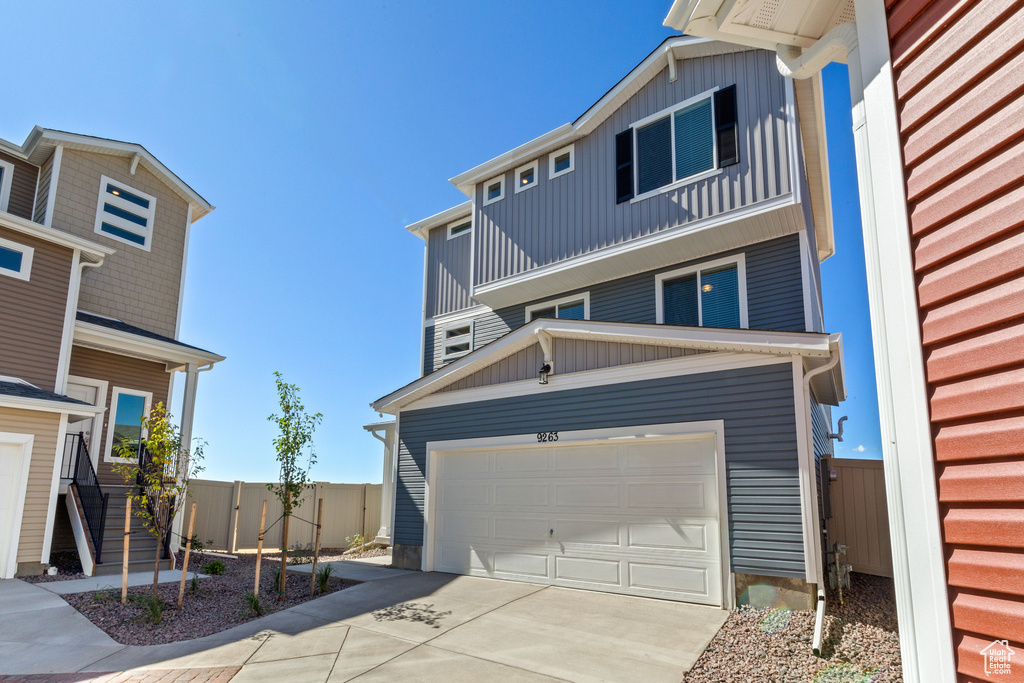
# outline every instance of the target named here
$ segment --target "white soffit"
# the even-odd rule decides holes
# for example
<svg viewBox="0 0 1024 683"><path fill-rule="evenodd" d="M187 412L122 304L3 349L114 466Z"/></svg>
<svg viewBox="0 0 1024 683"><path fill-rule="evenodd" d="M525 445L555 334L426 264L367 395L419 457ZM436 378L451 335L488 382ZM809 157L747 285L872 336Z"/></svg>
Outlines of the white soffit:
<svg viewBox="0 0 1024 683"><path fill-rule="evenodd" d="M810 47L823 35L840 24L855 20L854 0L676 0L664 22L668 26L692 35L773 50L781 43L801 47Z"/></svg>

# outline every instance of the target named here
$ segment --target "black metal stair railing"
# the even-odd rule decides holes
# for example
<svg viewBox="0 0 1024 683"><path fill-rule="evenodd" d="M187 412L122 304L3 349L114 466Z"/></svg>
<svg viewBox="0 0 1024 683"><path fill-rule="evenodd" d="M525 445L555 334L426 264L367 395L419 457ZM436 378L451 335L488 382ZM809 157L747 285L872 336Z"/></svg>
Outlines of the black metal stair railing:
<svg viewBox="0 0 1024 683"><path fill-rule="evenodd" d="M85 443L82 433L67 437L71 440L70 451L74 456L73 485L75 486L85 519L85 523L94 547L96 565L101 563L103 539L110 492L103 493Z"/></svg>
<svg viewBox="0 0 1024 683"><path fill-rule="evenodd" d="M149 474L152 469L160 466L153 458L146 447L140 443L138 460L139 470L137 477L137 485L140 490L145 488L146 480L144 475ZM174 509L176 500L172 495L167 501L159 501L160 510L155 510L151 501L147 500L147 510L155 519L159 514L163 517L170 517ZM163 536L159 541L162 549L162 559L170 559L172 534L171 519L161 519L166 530ZM160 487L163 488L165 482L166 468L161 468L159 475Z"/></svg>

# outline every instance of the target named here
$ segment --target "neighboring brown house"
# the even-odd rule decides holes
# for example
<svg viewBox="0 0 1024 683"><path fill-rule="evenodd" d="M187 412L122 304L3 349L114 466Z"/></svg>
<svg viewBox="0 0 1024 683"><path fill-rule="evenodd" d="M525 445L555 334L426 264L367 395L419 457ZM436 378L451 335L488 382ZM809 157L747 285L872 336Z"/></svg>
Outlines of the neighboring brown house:
<svg viewBox="0 0 1024 683"><path fill-rule="evenodd" d="M186 374L181 418L183 437L190 440L198 371L224 358L177 340L190 226L214 208L140 145L35 127L22 146L0 140L0 578L41 573L55 550L77 550L87 575L121 567L121 535L106 530L123 523L125 482L113 469L117 459L113 446L124 438L139 439L141 418L157 403L169 403L176 371ZM157 541L143 538L132 545L132 561L151 563Z"/></svg>
<svg viewBox="0 0 1024 683"><path fill-rule="evenodd" d="M1019 652L1024 646L1024 230L1024 10L1021 3L990 0L821 0L815 2L676 0L665 23L693 35L777 50L780 68L804 79L832 60L848 62L868 275L903 664L907 680L989 680L986 657L994 643ZM1022 680L1023 663L1013 668L1012 680Z"/></svg>

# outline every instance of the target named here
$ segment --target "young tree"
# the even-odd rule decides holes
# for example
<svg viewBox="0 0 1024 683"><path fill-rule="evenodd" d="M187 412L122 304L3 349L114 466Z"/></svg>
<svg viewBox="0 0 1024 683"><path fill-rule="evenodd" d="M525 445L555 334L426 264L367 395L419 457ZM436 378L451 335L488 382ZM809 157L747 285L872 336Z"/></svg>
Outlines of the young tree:
<svg viewBox="0 0 1024 683"><path fill-rule="evenodd" d="M158 403L141 422L142 430L138 441L126 437L114 447L118 455L130 462L114 464L114 470L130 485L126 497L132 501L136 516L142 518L144 528L157 539L152 590L154 599L158 599L158 578L162 544L172 526L175 515L185 506L187 486L190 480L203 470L203 443L198 440L192 449L181 441L180 430L174 424L162 403Z"/></svg>
<svg viewBox="0 0 1024 683"><path fill-rule="evenodd" d="M268 489L276 495L283 505L282 553L278 592L279 598L285 594L289 520L294 509L301 505L301 496L303 489L310 486L309 472L317 460L312 439L315 430L322 420L322 413L307 414L299 396L299 386L285 382L280 372L274 372L281 413L267 418L278 426L279 434L273 442L280 469L279 484L268 484Z"/></svg>

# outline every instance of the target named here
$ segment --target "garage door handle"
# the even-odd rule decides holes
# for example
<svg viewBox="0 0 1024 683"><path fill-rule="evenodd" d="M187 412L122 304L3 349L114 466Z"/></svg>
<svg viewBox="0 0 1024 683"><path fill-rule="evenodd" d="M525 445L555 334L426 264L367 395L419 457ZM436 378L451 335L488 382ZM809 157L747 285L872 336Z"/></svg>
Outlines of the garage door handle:
<svg viewBox="0 0 1024 683"><path fill-rule="evenodd" d="M554 528L550 529L549 536L553 536L554 532Z"/></svg>

